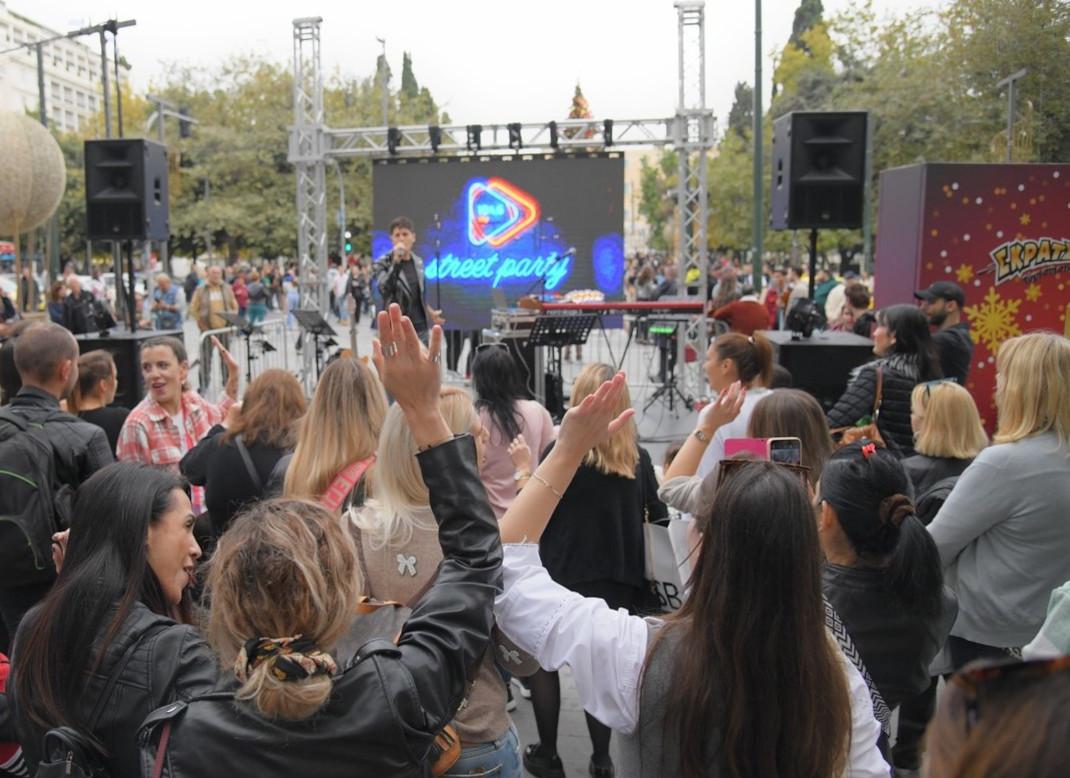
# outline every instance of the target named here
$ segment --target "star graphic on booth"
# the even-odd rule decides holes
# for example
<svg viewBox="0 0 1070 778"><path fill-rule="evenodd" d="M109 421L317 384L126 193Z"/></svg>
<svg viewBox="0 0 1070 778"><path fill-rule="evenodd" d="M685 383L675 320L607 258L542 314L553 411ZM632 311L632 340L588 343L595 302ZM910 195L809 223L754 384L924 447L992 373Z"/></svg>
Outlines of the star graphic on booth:
<svg viewBox="0 0 1070 778"><path fill-rule="evenodd" d="M1036 283L1032 283L1026 288L1025 295L1028 301L1035 302L1042 296L1042 289L1040 285Z"/></svg>
<svg viewBox="0 0 1070 778"><path fill-rule="evenodd" d="M974 276L974 270L971 265L961 264L955 272L957 279L960 284L966 284L972 280Z"/></svg>
<svg viewBox="0 0 1070 778"><path fill-rule="evenodd" d="M1019 221L1022 226L1028 226L1031 222L1031 217L1029 213L1024 213L1020 216Z"/></svg>
<svg viewBox="0 0 1070 778"><path fill-rule="evenodd" d="M994 288L990 288L982 303L978 305L965 307L964 311L967 315L975 342L982 343L990 354L995 354L1002 343L1006 340L1021 334L1021 330L1016 318L1022 299L1002 299Z"/></svg>

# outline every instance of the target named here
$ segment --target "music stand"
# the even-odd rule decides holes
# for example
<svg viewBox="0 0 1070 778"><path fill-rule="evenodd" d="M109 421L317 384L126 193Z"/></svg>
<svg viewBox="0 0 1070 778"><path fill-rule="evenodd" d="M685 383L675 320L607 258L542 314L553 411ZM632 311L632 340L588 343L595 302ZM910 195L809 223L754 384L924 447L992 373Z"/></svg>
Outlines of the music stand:
<svg viewBox="0 0 1070 778"><path fill-rule="evenodd" d="M548 346L551 350L549 372L559 381L563 380L562 361L562 351L564 347L574 345L579 346L585 344L598 317L594 314L548 314L537 317L527 339L533 346ZM564 408L558 408L558 413L562 412ZM551 398L547 397L548 406ZM554 410L548 408L553 415Z"/></svg>
<svg viewBox="0 0 1070 778"><path fill-rule="evenodd" d="M292 313L302 330L312 336L315 350L316 376L318 381L322 370L323 355L325 350L325 344L321 342L321 338L328 340L338 335L319 312L319 310L293 310Z"/></svg>
<svg viewBox="0 0 1070 778"><path fill-rule="evenodd" d="M252 353L250 342L252 335L256 333L259 328L240 315L227 312L223 312L218 315L229 324L244 338L246 347L246 385L252 381L251 372L252 360L255 358Z"/></svg>

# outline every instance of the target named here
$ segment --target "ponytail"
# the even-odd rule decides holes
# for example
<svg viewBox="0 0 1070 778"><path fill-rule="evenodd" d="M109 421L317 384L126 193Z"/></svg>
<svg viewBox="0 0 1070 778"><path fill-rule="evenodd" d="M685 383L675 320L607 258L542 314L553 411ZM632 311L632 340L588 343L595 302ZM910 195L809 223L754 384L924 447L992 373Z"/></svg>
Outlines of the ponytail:
<svg viewBox="0 0 1070 778"><path fill-rule="evenodd" d="M310 717L326 704L333 688L332 677L338 667L330 655L317 649L313 641L298 636L293 638L274 639L256 638L247 641L239 652L234 668L235 676L242 685L236 694L237 699L253 702L260 713L268 717L292 720L302 720Z"/></svg>
<svg viewBox="0 0 1070 778"><path fill-rule="evenodd" d="M869 441L860 441L842 448L829 459L822 472L820 498L835 510L839 524L857 554L868 562L879 565L884 570L886 586L902 606L929 616L939 613L942 600L942 568L935 543L916 515L909 478L899 460L890 452Z"/></svg>
<svg viewBox="0 0 1070 778"><path fill-rule="evenodd" d="M750 385L756 378L762 387L769 387L772 382L773 372L773 347L768 339L756 332L750 337L737 333L727 333L715 338L715 348L718 360L732 359L739 379L744 385Z"/></svg>
<svg viewBox="0 0 1070 778"><path fill-rule="evenodd" d="M928 617L938 615L942 605L942 567L938 550L932 537L912 509L899 528L897 541L885 568L885 579L888 587L905 607Z"/></svg>

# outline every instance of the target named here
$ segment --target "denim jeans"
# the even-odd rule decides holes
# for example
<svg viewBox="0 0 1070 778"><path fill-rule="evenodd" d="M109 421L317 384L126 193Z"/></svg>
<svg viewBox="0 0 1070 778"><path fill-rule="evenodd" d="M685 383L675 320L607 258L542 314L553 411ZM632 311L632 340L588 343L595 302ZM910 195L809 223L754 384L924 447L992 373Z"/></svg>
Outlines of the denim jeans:
<svg viewBox="0 0 1070 778"><path fill-rule="evenodd" d="M444 774L445 778L453 778L491 776L495 778L522 778L523 774L521 763L518 735L514 725L510 724L509 729L497 740L464 748L458 761Z"/></svg>

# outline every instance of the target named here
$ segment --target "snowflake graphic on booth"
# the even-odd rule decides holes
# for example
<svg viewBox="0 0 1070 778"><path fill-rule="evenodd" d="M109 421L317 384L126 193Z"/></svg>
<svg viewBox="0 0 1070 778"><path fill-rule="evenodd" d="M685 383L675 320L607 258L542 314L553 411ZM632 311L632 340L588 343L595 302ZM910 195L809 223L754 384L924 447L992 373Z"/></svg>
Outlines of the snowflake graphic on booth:
<svg viewBox="0 0 1070 778"><path fill-rule="evenodd" d="M983 344L990 354L995 354L1000 344L1010 338L1020 335L1022 331L1016 319L1022 299L1002 299L994 287L989 289L982 303L974 306L966 306L964 310L969 320L974 340Z"/></svg>

